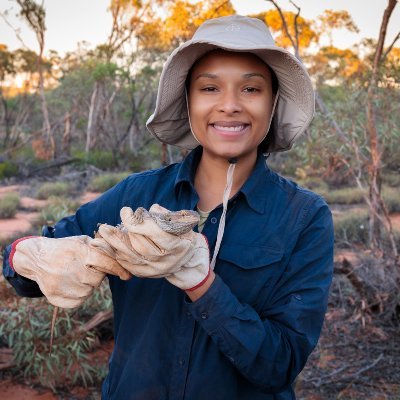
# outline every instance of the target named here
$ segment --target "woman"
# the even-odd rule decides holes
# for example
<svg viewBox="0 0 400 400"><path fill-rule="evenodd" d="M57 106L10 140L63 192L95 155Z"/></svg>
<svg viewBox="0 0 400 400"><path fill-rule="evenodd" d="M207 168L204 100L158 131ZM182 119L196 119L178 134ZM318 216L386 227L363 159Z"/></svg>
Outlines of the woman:
<svg viewBox="0 0 400 400"><path fill-rule="evenodd" d="M103 386L103 399L296 399L292 386L318 340L327 304L328 292L332 277L333 233L331 215L326 203L318 196L279 176L266 166L264 153L288 150L309 124L313 116L314 100L311 82L302 64L283 49L277 47L263 22L248 17L231 16L205 21L192 38L173 52L164 66L160 81L155 112L148 121L148 128L160 141L192 150L183 162L158 170L132 175L94 201L82 206L75 215L61 220L47 235L55 238L29 238L12 244L5 258L4 273L20 294L26 296L45 295L54 304L70 308L81 304L108 274L114 306L115 346L110 362L110 369ZM110 245L116 253L104 253L90 236L100 222L115 226L122 221L134 239L132 247L141 241L141 225L132 224L132 211L139 207L166 212L155 203L171 210L198 210L203 218L196 232L180 237L158 231L154 223L149 230L153 245L168 248L166 257L137 266L132 248L126 251L115 241L115 228L99 230L103 237L103 249ZM209 242L210 256L204 236Z"/></svg>

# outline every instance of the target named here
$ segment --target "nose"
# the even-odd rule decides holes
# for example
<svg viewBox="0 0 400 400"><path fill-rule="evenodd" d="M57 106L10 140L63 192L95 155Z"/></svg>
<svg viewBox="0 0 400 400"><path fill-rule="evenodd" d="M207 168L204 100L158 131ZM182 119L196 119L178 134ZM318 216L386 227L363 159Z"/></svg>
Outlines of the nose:
<svg viewBox="0 0 400 400"><path fill-rule="evenodd" d="M220 100L218 106L218 111L225 113L228 115L238 113L242 111L242 107L240 99L237 93L233 90L225 90L221 93L220 98Z"/></svg>

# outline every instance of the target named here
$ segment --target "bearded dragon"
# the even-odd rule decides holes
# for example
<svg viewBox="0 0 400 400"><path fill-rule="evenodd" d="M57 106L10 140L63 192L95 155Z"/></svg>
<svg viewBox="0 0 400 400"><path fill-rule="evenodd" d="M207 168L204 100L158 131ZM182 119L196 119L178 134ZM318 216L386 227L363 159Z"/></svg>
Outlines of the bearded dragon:
<svg viewBox="0 0 400 400"><path fill-rule="evenodd" d="M199 223L200 217L196 211L190 210L170 211L164 212L164 210L157 205L153 205L153 211L149 211L142 207L137 208L135 211L131 222L134 224L139 224L143 222L145 218L152 218L155 222L163 231L179 236L190 231ZM59 307L55 306L53 313L51 324L50 348L49 352L51 353L54 335L54 330ZM120 224L116 227L123 232L127 232L127 231L123 224Z"/></svg>

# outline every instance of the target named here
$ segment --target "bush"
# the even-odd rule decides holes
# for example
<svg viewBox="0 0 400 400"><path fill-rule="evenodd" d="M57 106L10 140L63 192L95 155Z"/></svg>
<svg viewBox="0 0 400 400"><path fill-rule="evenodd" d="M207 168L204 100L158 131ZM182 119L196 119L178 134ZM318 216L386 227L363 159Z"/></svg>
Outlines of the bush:
<svg viewBox="0 0 400 400"><path fill-rule="evenodd" d="M19 170L18 166L15 164L11 162L7 161L0 163L0 180L2 180L6 178L9 178L18 174Z"/></svg>
<svg viewBox="0 0 400 400"><path fill-rule="evenodd" d="M47 182L43 184L42 184L37 191L36 196L39 199L47 199L52 196L66 196L72 194L73 190L72 186L69 183L65 182Z"/></svg>
<svg viewBox="0 0 400 400"><path fill-rule="evenodd" d="M49 200L49 204L42 209L41 214L41 218L39 223L44 224L52 224L67 216L72 214L76 211L80 204L76 201L66 198L53 196Z"/></svg>
<svg viewBox="0 0 400 400"><path fill-rule="evenodd" d="M81 151L73 151L72 153L74 157L78 159L82 163L88 165L92 165L100 169L105 170L109 170L116 167L117 165L115 158L112 152L110 151L93 150L88 153Z"/></svg>
<svg viewBox="0 0 400 400"><path fill-rule="evenodd" d="M388 209L388 213L393 213L400 212L400 190L398 189L393 188L389 187L384 187L382 195L385 203Z"/></svg>
<svg viewBox="0 0 400 400"><path fill-rule="evenodd" d="M364 193L361 189L357 188L342 188L340 189L328 190L324 193L322 193L326 200L330 204L348 204L346 205L354 204L358 204L364 202L364 196L363 198Z"/></svg>
<svg viewBox="0 0 400 400"><path fill-rule="evenodd" d="M400 187L400 173L398 172L383 172L382 175L382 179L383 183L389 185L387 186L396 187Z"/></svg>
<svg viewBox="0 0 400 400"><path fill-rule="evenodd" d="M352 244L356 243L363 244L368 244L368 216L367 212L350 210L349 211L341 214L334 214L334 224L335 242L338 244Z"/></svg>
<svg viewBox="0 0 400 400"><path fill-rule="evenodd" d="M44 298L38 299L15 298L12 302L8 301L7 307L0 308L0 340L14 350L15 372L23 373L24 378L32 382L38 379L43 386L53 389L64 387L67 385L82 384L86 386L90 384L99 384L103 379L107 370L107 364L90 362L88 354L98 342L95 332L80 329L88 320L99 312L111 309L111 298L107 283L105 281L86 302L83 306L75 309L60 309L55 325L53 346L50 354L50 325L54 308Z"/></svg>
<svg viewBox="0 0 400 400"><path fill-rule="evenodd" d="M20 204L20 198L18 194L14 192L10 192L5 194L5 195L1 197L0 206L0 217L1 219L12 218L14 217Z"/></svg>
<svg viewBox="0 0 400 400"><path fill-rule="evenodd" d="M307 177L303 179L297 179L296 182L301 186L317 193L325 196L325 195L328 190L328 186L326 182L321 178L315 177Z"/></svg>
<svg viewBox="0 0 400 400"><path fill-rule="evenodd" d="M125 178L131 174L128 172L123 172L121 173L113 173L103 174L96 177L92 179L88 186L88 189L95 192L103 192L107 190L115 185Z"/></svg>

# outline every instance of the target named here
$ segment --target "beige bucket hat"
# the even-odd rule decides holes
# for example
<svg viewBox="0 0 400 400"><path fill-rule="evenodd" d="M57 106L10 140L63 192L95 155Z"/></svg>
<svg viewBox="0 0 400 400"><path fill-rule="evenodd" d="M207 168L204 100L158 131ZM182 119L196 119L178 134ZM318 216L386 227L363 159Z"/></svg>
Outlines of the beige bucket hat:
<svg viewBox="0 0 400 400"><path fill-rule="evenodd" d="M314 116L314 92L310 78L302 63L286 50L275 45L273 38L266 24L258 19L236 15L208 20L203 23L195 33L192 39L182 44L172 52L164 65L160 79L155 110L146 123L148 130L161 142L187 149L194 149L199 144L191 132L187 109L185 83L189 70L196 61L208 52L215 49L224 49L229 51L248 52L255 54L274 70L279 83L279 95L272 124L274 139L266 152L275 152L289 150L293 144L307 128Z"/></svg>

